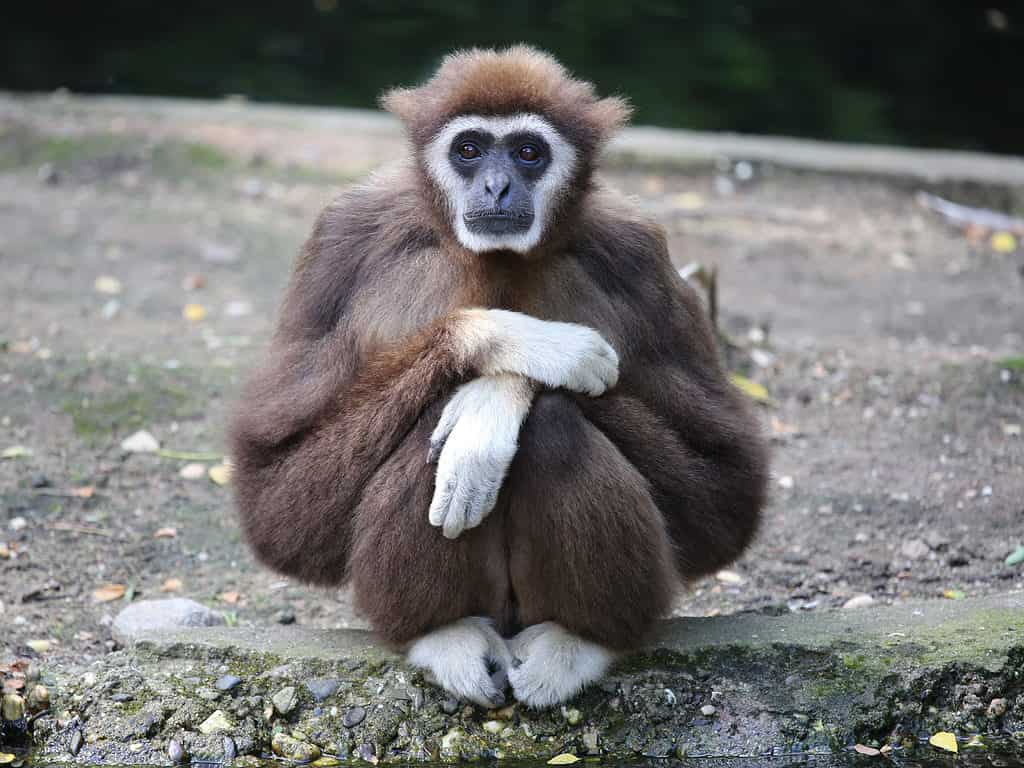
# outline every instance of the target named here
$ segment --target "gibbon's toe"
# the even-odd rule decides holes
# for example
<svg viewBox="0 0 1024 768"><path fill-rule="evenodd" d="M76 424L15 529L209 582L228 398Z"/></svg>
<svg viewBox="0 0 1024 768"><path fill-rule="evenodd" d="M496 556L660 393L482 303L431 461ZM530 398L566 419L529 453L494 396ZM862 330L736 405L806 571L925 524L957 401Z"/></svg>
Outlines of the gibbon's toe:
<svg viewBox="0 0 1024 768"><path fill-rule="evenodd" d="M604 675L613 658L612 653L603 647L573 635L556 622L544 622L525 629L508 643L515 660L508 670L508 677L516 699L530 708L543 709L562 703L576 696L585 686L598 680Z"/></svg>

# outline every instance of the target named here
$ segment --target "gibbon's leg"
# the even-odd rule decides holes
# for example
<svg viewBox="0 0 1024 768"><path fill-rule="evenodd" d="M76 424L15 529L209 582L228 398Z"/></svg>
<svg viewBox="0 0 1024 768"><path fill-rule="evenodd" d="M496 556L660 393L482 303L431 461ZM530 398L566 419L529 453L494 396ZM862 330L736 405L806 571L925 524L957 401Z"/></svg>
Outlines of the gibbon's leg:
<svg viewBox="0 0 1024 768"><path fill-rule="evenodd" d="M652 499L646 482L604 434L585 418L572 396L555 390L538 393L521 432L519 449L506 482L508 505L505 515L509 548L509 570L520 623L528 628L516 643L527 655L520 667L509 672L516 695L532 706L547 706L568 699L603 673L614 651L637 645L656 620L666 612L677 581L664 520Z"/></svg>
<svg viewBox="0 0 1024 768"><path fill-rule="evenodd" d="M504 516L499 510L454 540L445 538L441 530L431 525L428 514L434 489L435 464L428 462L431 430L444 403L440 401L427 410L367 484L353 518L353 544L348 571L358 612L367 618L380 637L393 646L404 646L430 631L473 615L497 616L507 602L508 586L504 536Z"/></svg>
<svg viewBox="0 0 1024 768"><path fill-rule="evenodd" d="M501 706L505 700L504 690L512 662L512 656L505 641L494 628L492 622L484 617L467 617L427 633L412 643L406 655L409 663L426 671L428 679L456 697L466 699L486 708Z"/></svg>

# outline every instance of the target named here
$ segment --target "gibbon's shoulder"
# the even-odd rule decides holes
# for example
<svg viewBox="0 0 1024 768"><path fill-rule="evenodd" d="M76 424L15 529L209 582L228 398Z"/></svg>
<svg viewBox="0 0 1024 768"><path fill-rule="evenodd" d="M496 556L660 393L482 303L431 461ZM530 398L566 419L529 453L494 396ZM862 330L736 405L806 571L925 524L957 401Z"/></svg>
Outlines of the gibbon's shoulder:
<svg viewBox="0 0 1024 768"><path fill-rule="evenodd" d="M439 241L437 231L423 214L423 191L406 165L400 165L373 174L366 180L344 191L322 211L296 261L285 296L279 328L287 336L315 336L334 326L359 292L374 292L387 276L424 252L437 249Z"/></svg>
<svg viewBox="0 0 1024 768"><path fill-rule="evenodd" d="M366 260L384 259L406 253L437 247L439 240L435 224L424 212L431 209L425 202L426 191L410 162L404 161L372 173L368 178L344 191L323 210L318 218L309 241L296 267L301 270L311 260L329 259L335 267L356 266Z"/></svg>
<svg viewBox="0 0 1024 768"><path fill-rule="evenodd" d="M611 276L630 281L661 276L668 270L673 271L663 227L642 211L636 201L612 188L599 183L584 201L579 217L579 229L574 238L574 249L589 268L605 271Z"/></svg>

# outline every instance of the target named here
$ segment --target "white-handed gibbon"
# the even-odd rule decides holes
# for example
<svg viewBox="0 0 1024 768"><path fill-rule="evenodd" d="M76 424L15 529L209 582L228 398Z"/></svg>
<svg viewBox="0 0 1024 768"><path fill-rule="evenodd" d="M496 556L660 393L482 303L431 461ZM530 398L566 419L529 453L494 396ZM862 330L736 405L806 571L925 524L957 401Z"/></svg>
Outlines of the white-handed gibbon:
<svg viewBox="0 0 1024 768"><path fill-rule="evenodd" d="M488 707L504 701L506 679L516 699L536 708L563 702L603 675L616 653L634 647L667 609L676 586L727 565L743 551L756 531L766 491L767 455L755 418L720 366L711 329L698 298L671 265L663 232L593 176L600 149L629 116L624 101L597 97L591 84L574 79L549 55L522 46L500 51L473 50L450 55L424 86L388 92L381 103L403 122L409 138L409 157L346 192L323 211L294 268L267 363L250 380L229 429L238 507L248 541L264 564L310 583L352 585L358 607L383 639L406 650L410 661L451 693Z"/></svg>

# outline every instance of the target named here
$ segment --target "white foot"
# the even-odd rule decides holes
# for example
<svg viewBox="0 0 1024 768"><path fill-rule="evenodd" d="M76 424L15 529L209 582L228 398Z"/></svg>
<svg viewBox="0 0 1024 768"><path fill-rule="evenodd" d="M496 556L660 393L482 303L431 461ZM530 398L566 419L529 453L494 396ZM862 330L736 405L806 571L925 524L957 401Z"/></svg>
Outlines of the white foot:
<svg viewBox="0 0 1024 768"><path fill-rule="evenodd" d="M574 697L587 685L596 681L604 675L613 660L613 653L607 649L572 634L556 622L546 622L526 628L509 641L509 647L519 663L507 672L516 699L531 708L547 708L564 702Z"/></svg>
<svg viewBox="0 0 1024 768"><path fill-rule="evenodd" d="M469 700L485 708L498 707L505 703L504 676L512 661L512 657L504 639L498 634L489 620L481 617L467 617L429 633L414 641L408 650L407 659L410 664L426 671L429 680L458 698ZM493 675L488 665L498 669Z"/></svg>

